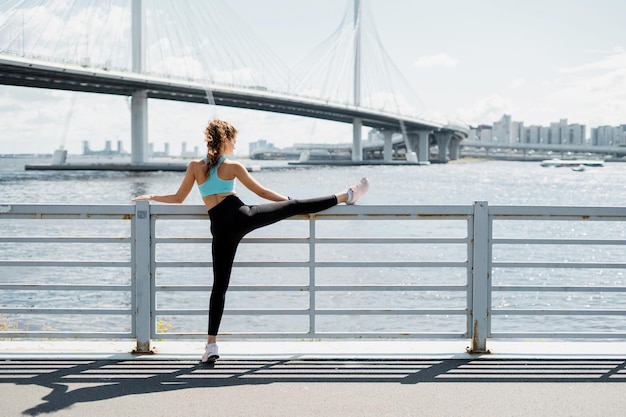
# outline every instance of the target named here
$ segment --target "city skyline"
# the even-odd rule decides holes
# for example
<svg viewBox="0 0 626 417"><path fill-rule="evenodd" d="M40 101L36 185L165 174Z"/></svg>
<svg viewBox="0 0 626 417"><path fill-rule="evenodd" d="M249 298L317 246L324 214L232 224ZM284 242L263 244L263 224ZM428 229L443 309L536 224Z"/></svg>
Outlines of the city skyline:
<svg viewBox="0 0 626 417"><path fill-rule="evenodd" d="M498 142L510 144L521 143L540 144L575 144L582 145L586 144L600 146L626 146L626 123L618 126L597 126L588 130L586 125L575 123L569 123L568 119L564 118L551 122L547 125L526 125L524 121L514 120L511 115L504 114L500 119L490 124L485 124L471 127L469 139L487 142Z"/></svg>
<svg viewBox="0 0 626 417"><path fill-rule="evenodd" d="M621 16L626 15L626 3L615 1L528 1L519 5L483 0L474 2L448 1L425 5L391 1L368 0L380 39L395 66L399 68L432 115L473 125L490 124L503 114L513 114L530 125L545 125L564 118L591 128L604 125L617 126L625 123L623 110L626 106L626 36L621 28ZM130 135L130 118L126 98L77 93L74 113L64 139L64 124L71 107L73 93L0 86L0 103L2 124L9 127L0 132L0 153L21 153L36 149L50 153L63 143L70 153L80 153L82 141L104 142L106 138L125 139ZM244 150L249 143L264 137L280 146L295 142L346 142L351 136L351 125L259 112L151 100L149 106L149 141L161 148L166 141L177 147L182 142L202 145L202 133L208 119L214 115L231 121L240 129L239 146ZM294 65L331 34L338 25L347 3L328 0L295 4L286 0L271 0L261 3L245 0L231 0L228 5L255 33L289 65Z"/></svg>

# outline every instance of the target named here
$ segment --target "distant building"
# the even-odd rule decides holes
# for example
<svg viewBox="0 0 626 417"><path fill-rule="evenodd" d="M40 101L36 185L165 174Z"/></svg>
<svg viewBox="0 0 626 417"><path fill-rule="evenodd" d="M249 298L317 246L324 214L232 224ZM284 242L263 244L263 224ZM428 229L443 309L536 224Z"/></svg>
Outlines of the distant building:
<svg viewBox="0 0 626 417"><path fill-rule="evenodd" d="M586 126L578 124L568 124L567 119L561 119L557 122L553 122L548 126L541 126L537 125L525 126L523 122L512 121L511 116L504 114L501 119L493 123L493 126L485 125L481 125L475 128L471 128L470 138L474 140L485 142L495 142L505 144L523 143L532 144L549 144L558 145L563 144L574 145L583 145L587 143L586 134ZM599 145L608 141L622 140L622 142L626 142L624 135L626 129L626 125L614 129L620 129L620 133L606 129L596 132L597 139L591 143Z"/></svg>
<svg viewBox="0 0 626 417"><path fill-rule="evenodd" d="M493 138L492 130L492 126L488 125L479 125L478 127L470 129L470 134L469 139L478 141L487 142L492 142L492 136Z"/></svg>
<svg viewBox="0 0 626 417"><path fill-rule="evenodd" d="M300 158L301 152L291 147L282 149L277 147L273 144L264 139L249 143L249 155L250 159L263 160L296 160Z"/></svg>
<svg viewBox="0 0 626 417"><path fill-rule="evenodd" d="M117 149L115 150L112 149L112 143L110 139L105 142L105 149L97 151L91 149L89 141L85 140L83 143L83 155L90 156L116 156L129 155L123 148L123 144L121 140L117 140Z"/></svg>
<svg viewBox="0 0 626 417"><path fill-rule="evenodd" d="M496 142L506 144L512 143L512 123L511 116L504 114L500 120L493 123L492 136L492 142Z"/></svg>
<svg viewBox="0 0 626 417"><path fill-rule="evenodd" d="M546 143L547 133L547 128L541 126L535 125L530 126L523 128L521 143L536 144Z"/></svg>
<svg viewBox="0 0 626 417"><path fill-rule="evenodd" d="M598 146L626 146L626 125L622 125L617 127L607 126L600 126L596 128L591 128L591 144Z"/></svg>
<svg viewBox="0 0 626 417"><path fill-rule="evenodd" d="M566 138L566 143L571 144L576 144L581 145L586 144L586 126L578 124L567 125L567 130L565 140Z"/></svg>
<svg viewBox="0 0 626 417"><path fill-rule="evenodd" d="M256 141L249 144L249 154L250 156L259 151L275 151L279 149L274 145L275 144L269 142L265 139L261 139Z"/></svg>
<svg viewBox="0 0 626 417"><path fill-rule="evenodd" d="M181 157L186 158L195 158L199 156L199 149L196 145L193 150L194 151L191 151L187 150L187 143L183 141L182 146L181 153Z"/></svg>
<svg viewBox="0 0 626 417"><path fill-rule="evenodd" d="M154 148L154 144L150 142L149 147L149 156L152 157L169 157L170 155L170 150L169 143L165 143L164 146L164 150L162 151L155 151Z"/></svg>

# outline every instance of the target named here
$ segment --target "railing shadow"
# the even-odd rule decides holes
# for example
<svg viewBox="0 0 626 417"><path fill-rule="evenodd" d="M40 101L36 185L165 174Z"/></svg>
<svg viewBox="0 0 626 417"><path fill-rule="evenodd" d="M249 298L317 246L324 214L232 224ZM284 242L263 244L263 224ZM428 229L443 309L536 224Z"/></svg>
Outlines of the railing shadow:
<svg viewBox="0 0 626 417"><path fill-rule="evenodd" d="M63 410L80 403L101 401L130 395L172 391L193 388L228 387L278 383L367 383L390 384L449 383L525 383L557 382L578 383L626 382L626 360L620 359L535 360L489 359L402 360L299 360L220 361L213 368L191 361L151 360L99 360L9 361L0 363L0 384L9 384L44 387L51 390L38 405L23 411L24 415L35 415Z"/></svg>

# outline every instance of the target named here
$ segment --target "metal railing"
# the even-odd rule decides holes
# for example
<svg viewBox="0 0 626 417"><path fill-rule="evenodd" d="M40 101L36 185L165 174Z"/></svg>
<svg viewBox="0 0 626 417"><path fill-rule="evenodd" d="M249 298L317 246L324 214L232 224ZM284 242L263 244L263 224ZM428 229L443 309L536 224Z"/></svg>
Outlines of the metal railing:
<svg viewBox="0 0 626 417"><path fill-rule="evenodd" d="M488 337L535 338L626 338L626 303L623 299L626 264L626 207L523 207L489 206L485 201L465 206L339 206L315 215L297 216L244 238L235 262L222 331L231 338L448 338L471 339L471 352L486 352ZM152 205L142 201L133 205L0 205L0 338L98 338L135 339L138 352L148 352L154 339L204 338L212 278L209 223L203 206L179 205Z"/></svg>

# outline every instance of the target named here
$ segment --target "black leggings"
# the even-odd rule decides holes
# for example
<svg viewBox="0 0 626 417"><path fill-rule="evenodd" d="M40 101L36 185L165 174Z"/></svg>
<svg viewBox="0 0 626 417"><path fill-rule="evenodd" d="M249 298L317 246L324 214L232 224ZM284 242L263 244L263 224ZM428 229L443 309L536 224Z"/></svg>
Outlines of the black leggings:
<svg viewBox="0 0 626 417"><path fill-rule="evenodd" d="M239 243L246 234L261 227L266 226L295 215L319 212L334 206L338 203L335 195L318 198L302 200L293 200L257 205L245 205L238 197L231 195L207 212L211 221L213 269L214 281L210 300L208 332L209 335L217 335L224 309L226 292L228 288L235 254Z"/></svg>

